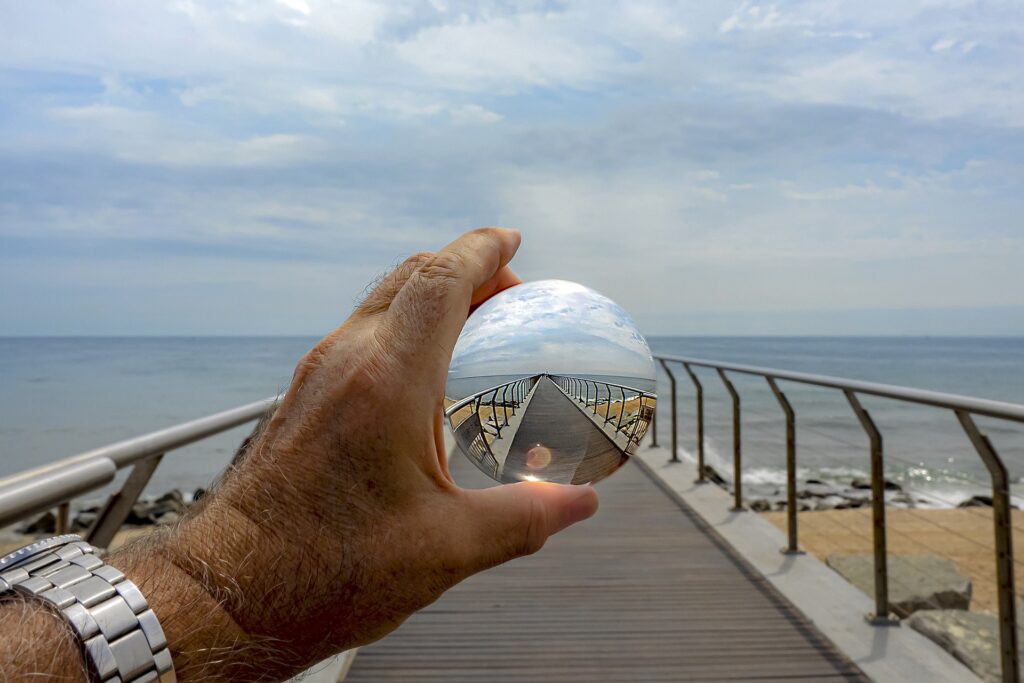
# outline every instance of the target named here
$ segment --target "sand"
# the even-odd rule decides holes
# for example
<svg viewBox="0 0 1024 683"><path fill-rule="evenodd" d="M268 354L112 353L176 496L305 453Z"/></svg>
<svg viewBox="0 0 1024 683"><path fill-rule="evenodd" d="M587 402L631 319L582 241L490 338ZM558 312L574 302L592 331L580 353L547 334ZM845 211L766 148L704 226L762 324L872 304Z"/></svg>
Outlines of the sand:
<svg viewBox="0 0 1024 683"><path fill-rule="evenodd" d="M890 555L932 555L945 558L954 563L960 572L971 579L973 591L971 610L995 612L997 608L993 514L990 508L978 507L959 509L886 509L888 537L888 551ZM798 514L798 538L801 547L823 561L829 553L852 554L872 554L871 508L856 509L803 512ZM1024 583L1024 511L1013 511L1013 545L1018 555L1015 564L1016 588L1019 596ZM785 512L762 513L765 518L785 533L787 524Z"/></svg>

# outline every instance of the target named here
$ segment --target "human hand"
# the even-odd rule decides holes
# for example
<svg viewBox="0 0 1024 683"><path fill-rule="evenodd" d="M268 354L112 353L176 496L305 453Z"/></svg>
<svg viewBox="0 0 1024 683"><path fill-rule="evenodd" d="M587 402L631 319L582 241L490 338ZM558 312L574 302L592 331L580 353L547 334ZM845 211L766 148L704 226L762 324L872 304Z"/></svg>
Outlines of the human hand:
<svg viewBox="0 0 1024 683"><path fill-rule="evenodd" d="M204 678L279 679L294 674L330 654L377 640L469 575L539 549L550 535L595 513L598 499L591 487L529 482L471 491L457 488L448 473L443 438L442 406L447 372L454 344L471 309L499 291L520 282L507 265L520 244L517 231L484 229L467 233L436 254L414 255L383 280L342 326L326 337L301 360L282 404L218 488L164 538L129 549L111 560L138 582L165 625L181 679L200 671ZM192 603L203 622L166 616L184 583L200 587ZM172 592L167 581L152 579L155 554L179 568Z"/></svg>

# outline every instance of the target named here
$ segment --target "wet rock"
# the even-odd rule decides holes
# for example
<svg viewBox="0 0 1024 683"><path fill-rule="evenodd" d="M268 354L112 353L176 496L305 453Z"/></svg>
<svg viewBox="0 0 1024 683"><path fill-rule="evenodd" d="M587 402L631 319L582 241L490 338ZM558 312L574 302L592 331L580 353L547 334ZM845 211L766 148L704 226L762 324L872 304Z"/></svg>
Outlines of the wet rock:
<svg viewBox="0 0 1024 683"><path fill-rule="evenodd" d="M759 512L766 512L772 510L772 504L770 501L763 499L755 499L749 503L749 507L752 511Z"/></svg>
<svg viewBox="0 0 1024 683"><path fill-rule="evenodd" d="M197 487L192 495L192 504L197 502L206 495L206 490L202 487Z"/></svg>
<svg viewBox="0 0 1024 683"><path fill-rule="evenodd" d="M871 490L871 483L870 479L862 477L857 477L851 480L850 487L854 489L865 490ZM884 480L884 489L887 491L902 491L902 486L894 482L888 480Z"/></svg>
<svg viewBox="0 0 1024 683"><path fill-rule="evenodd" d="M848 506L848 501L843 497L836 495L830 495L818 500L816 504L815 510L822 510L843 509L844 506Z"/></svg>
<svg viewBox="0 0 1024 683"><path fill-rule="evenodd" d="M984 680L994 683L1001 680L999 649L999 619L993 615L956 609L920 610L905 621L907 625L934 641Z"/></svg>
<svg viewBox="0 0 1024 683"><path fill-rule="evenodd" d="M799 498L819 498L831 496L838 494L838 490L834 487L830 485L822 483L808 483L796 493Z"/></svg>
<svg viewBox="0 0 1024 683"><path fill-rule="evenodd" d="M969 608L972 587L970 580L959 573L950 561L934 556L890 556L888 558L889 596L892 609L897 615L904 617L920 610L951 609L965 610ZM874 564L872 555L844 555L832 554L827 557L825 563L870 597L874 595Z"/></svg>
<svg viewBox="0 0 1024 683"><path fill-rule="evenodd" d="M724 488L727 488L727 482L711 465L705 465L704 470L705 478L709 481Z"/></svg>
<svg viewBox="0 0 1024 683"><path fill-rule="evenodd" d="M975 495L970 498L961 502L957 506L958 508L981 507L992 507L993 501L991 496L983 495Z"/></svg>

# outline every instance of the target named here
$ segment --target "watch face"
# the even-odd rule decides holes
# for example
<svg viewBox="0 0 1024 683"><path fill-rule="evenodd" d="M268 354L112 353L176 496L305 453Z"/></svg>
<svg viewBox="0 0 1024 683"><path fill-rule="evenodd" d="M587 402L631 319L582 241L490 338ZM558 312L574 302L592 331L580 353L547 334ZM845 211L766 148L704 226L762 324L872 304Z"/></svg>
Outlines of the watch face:
<svg viewBox="0 0 1024 683"><path fill-rule="evenodd" d="M83 540L76 534L66 534L37 541L19 549L7 555L0 558L0 572L13 568L35 556L40 553L65 544Z"/></svg>

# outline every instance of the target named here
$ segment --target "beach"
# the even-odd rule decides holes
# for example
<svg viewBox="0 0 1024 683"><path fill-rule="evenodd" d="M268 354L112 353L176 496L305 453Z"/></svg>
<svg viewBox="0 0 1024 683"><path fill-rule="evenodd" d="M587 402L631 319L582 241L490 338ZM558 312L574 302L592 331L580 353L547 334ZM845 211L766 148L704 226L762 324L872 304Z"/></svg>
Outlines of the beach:
<svg viewBox="0 0 1024 683"><path fill-rule="evenodd" d="M994 612L997 608L994 532L991 508L976 507L959 509L886 509L888 551L890 555L930 555L949 559L972 583L971 611ZM824 562L829 554L871 555L873 551L871 531L871 508L802 512L798 514L799 546ZM1024 511L1013 510L1013 548L1024 550ZM786 512L768 512L761 515L785 534L787 527ZM1024 583L1024 565L1018 553L1015 576L1018 595Z"/></svg>

